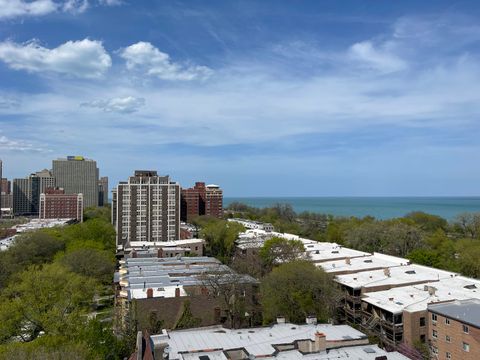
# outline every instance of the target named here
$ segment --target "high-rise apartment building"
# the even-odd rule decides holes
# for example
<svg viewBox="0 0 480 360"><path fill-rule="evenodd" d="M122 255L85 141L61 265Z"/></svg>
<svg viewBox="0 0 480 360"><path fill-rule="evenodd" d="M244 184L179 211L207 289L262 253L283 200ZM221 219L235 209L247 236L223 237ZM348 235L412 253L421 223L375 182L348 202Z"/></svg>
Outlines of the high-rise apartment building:
<svg viewBox="0 0 480 360"><path fill-rule="evenodd" d="M99 179L98 186L98 194L99 192L98 199L98 205L101 206L105 206L108 202L108 177L102 177Z"/></svg>
<svg viewBox="0 0 480 360"><path fill-rule="evenodd" d="M223 217L223 192L221 188L217 185L206 185L205 200L205 215L214 217L219 218Z"/></svg>
<svg viewBox="0 0 480 360"><path fill-rule="evenodd" d="M65 194L64 190L60 188L48 188L45 192L40 195L39 218L42 219L75 219L81 223L83 220L83 194Z"/></svg>
<svg viewBox="0 0 480 360"><path fill-rule="evenodd" d="M10 181L6 178L1 178L0 183L0 193L6 194L10 194L11 192L11 181Z"/></svg>
<svg viewBox="0 0 480 360"><path fill-rule="evenodd" d="M65 159L61 159L53 160L53 175L56 180L56 186L63 188L66 194L84 194L84 207L98 206L99 200L98 201L99 189L99 172L97 166L96 161L85 158L81 156L69 156Z"/></svg>
<svg viewBox="0 0 480 360"><path fill-rule="evenodd" d="M52 175L51 172L46 169L33 174L26 178L13 180L13 211L15 215L35 215L39 213L40 194L48 188L55 187L55 179Z"/></svg>
<svg viewBox="0 0 480 360"><path fill-rule="evenodd" d="M135 171L134 176L129 177L128 182L120 182L112 192L112 221L117 231L117 245L124 245L128 242L135 241L147 241L158 242L179 239L180 233L180 187L178 183L170 181L169 176L158 176L157 171Z"/></svg>
<svg viewBox="0 0 480 360"><path fill-rule="evenodd" d="M194 188L182 189L181 206L181 215L182 221L190 222L197 216L205 215L220 218L223 216L223 190L217 185L208 185L206 186L204 182L196 182Z"/></svg>

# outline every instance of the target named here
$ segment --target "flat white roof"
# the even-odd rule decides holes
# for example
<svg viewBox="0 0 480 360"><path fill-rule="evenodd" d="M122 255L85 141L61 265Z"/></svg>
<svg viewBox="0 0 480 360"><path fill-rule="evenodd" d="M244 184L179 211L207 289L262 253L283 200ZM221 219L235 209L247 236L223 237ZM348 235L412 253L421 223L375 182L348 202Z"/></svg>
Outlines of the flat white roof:
<svg viewBox="0 0 480 360"><path fill-rule="evenodd" d="M426 310L429 304L453 300L480 299L480 280L458 276L453 278L445 279L436 282L393 288L389 290L376 292L371 292L364 295L362 301L366 302L395 314L400 313L404 311L411 312ZM432 296L429 293L428 288L433 288Z"/></svg>
<svg viewBox="0 0 480 360"><path fill-rule="evenodd" d="M334 274L336 273L348 271L355 272L359 272L376 269L406 265L410 263L408 259L385 255L378 253L374 253L373 255L339 260L327 261L316 264L324 269L326 272Z"/></svg>
<svg viewBox="0 0 480 360"><path fill-rule="evenodd" d="M159 247L157 248L166 247L177 247L177 246L193 244L200 243L205 243L205 239L186 239L182 240L176 240L160 242L146 241L133 241L128 243L129 246L126 248L138 248Z"/></svg>
<svg viewBox="0 0 480 360"><path fill-rule="evenodd" d="M310 243L306 243L304 244L306 251L310 257L311 261L316 262L320 262L332 260L336 259L340 259L360 257L364 257L370 255L370 253L365 252L352 249L344 247L335 243L323 242L314 242Z"/></svg>
<svg viewBox="0 0 480 360"><path fill-rule="evenodd" d="M279 351L275 356L261 357L265 360L271 359L286 360L360 360L374 360L380 356L387 356L387 360L407 360L410 359L397 352L387 352L376 345L371 345L351 346L332 349L325 351L307 354L302 354L299 350ZM201 356L207 355L210 360L228 360L223 351L219 350L214 351L187 353L181 354L183 360L199 360Z"/></svg>
<svg viewBox="0 0 480 360"><path fill-rule="evenodd" d="M310 339L314 341L316 332L325 333L327 341L335 341L361 339L366 339L366 335L355 329L346 325L319 324L315 325L311 324L298 325L288 323L284 324L276 324L270 327L251 328L241 329L228 329L221 326L217 326L168 332L168 339L161 335L157 336L153 334L152 339L155 345L168 343L170 350L170 360L181 359L181 352L198 352L202 350L213 349L220 349L224 350L244 348L250 354L256 356L272 355L275 351L272 345L279 344L292 343L296 340L303 340Z"/></svg>
<svg viewBox="0 0 480 360"><path fill-rule="evenodd" d="M345 360L374 360L381 356L387 356L387 360L409 360L409 358L397 352L387 352L376 345L372 344L373 345L367 345L343 347L336 349L330 349L319 353L301 354L298 350L284 351L279 352L275 357L276 359L287 360Z"/></svg>
<svg viewBox="0 0 480 360"><path fill-rule="evenodd" d="M444 279L450 279L457 276L457 274L452 272L437 269L420 265L412 264L413 265L400 266L388 268L390 272L390 276L385 275L385 269L360 272L352 274L337 275L335 278L338 283L356 289L383 286L399 286L403 284L407 285L417 282L423 282L423 283L436 281Z"/></svg>

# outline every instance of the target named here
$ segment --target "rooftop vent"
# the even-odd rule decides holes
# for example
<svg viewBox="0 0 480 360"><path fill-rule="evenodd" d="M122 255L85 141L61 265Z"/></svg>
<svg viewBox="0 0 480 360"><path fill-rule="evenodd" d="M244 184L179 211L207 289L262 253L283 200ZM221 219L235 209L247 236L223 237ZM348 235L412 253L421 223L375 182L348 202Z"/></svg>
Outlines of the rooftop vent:
<svg viewBox="0 0 480 360"><path fill-rule="evenodd" d="M472 290L477 288L475 284L472 284L464 286L465 290L466 289Z"/></svg>
<svg viewBox="0 0 480 360"><path fill-rule="evenodd" d="M338 250L334 250L330 252L333 254L337 254L340 252Z"/></svg>
<svg viewBox="0 0 480 360"><path fill-rule="evenodd" d="M369 347L365 347L367 348L363 348L363 351L366 353L370 353L368 354L372 353L376 353L377 352L373 349Z"/></svg>
<svg viewBox="0 0 480 360"><path fill-rule="evenodd" d="M364 260L364 263L370 263L374 262L370 259L366 259L368 260Z"/></svg>
<svg viewBox="0 0 480 360"><path fill-rule="evenodd" d="M412 274L416 274L416 271L414 270L409 270L405 271L405 273L411 275Z"/></svg>

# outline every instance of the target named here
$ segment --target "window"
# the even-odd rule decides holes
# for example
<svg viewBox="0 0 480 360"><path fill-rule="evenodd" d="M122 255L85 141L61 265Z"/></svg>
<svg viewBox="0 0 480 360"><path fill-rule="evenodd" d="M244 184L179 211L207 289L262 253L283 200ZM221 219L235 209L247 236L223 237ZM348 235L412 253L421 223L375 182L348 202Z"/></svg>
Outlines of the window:
<svg viewBox="0 0 480 360"><path fill-rule="evenodd" d="M435 324L436 324L437 320L437 315L432 313L432 323Z"/></svg>
<svg viewBox="0 0 480 360"><path fill-rule="evenodd" d="M463 332L467 334L469 333L469 327L467 325L463 325Z"/></svg>
<svg viewBox="0 0 480 360"><path fill-rule="evenodd" d="M434 346L432 347L432 351L434 354L438 354L438 348Z"/></svg>
<svg viewBox="0 0 480 360"><path fill-rule="evenodd" d="M446 352L446 359L451 359L451 353L450 352Z"/></svg>
<svg viewBox="0 0 480 360"><path fill-rule="evenodd" d="M465 352L469 352L469 350L470 348L468 343L463 342L463 349Z"/></svg>
<svg viewBox="0 0 480 360"><path fill-rule="evenodd" d="M445 319L445 323L446 325L450 325L450 319L446 318Z"/></svg>
<svg viewBox="0 0 480 360"><path fill-rule="evenodd" d="M423 327L426 325L425 318L426 317L421 317L420 320L420 326Z"/></svg>
<svg viewBox="0 0 480 360"><path fill-rule="evenodd" d="M433 338L437 338L437 334L438 336L437 330L433 330L432 332L432 336Z"/></svg>
<svg viewBox="0 0 480 360"><path fill-rule="evenodd" d="M451 342L451 339L449 335L446 335L445 337L445 341L449 343Z"/></svg>
<svg viewBox="0 0 480 360"><path fill-rule="evenodd" d="M426 341L426 337L423 333L421 336L420 334L420 341L423 343L427 342Z"/></svg>

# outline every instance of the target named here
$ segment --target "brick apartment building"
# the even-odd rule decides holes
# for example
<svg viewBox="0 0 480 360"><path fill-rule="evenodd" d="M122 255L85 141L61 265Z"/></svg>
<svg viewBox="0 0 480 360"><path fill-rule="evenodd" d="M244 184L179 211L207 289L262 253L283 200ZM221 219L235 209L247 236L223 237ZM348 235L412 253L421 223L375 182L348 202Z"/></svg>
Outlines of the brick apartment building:
<svg viewBox="0 0 480 360"><path fill-rule="evenodd" d="M467 299L428 305L429 332L428 336L432 359L451 360L473 360L480 359L480 300L476 299Z"/></svg>
<svg viewBox="0 0 480 360"><path fill-rule="evenodd" d="M189 223L196 217L204 215L220 218L223 216L223 190L217 185L207 185L203 182L196 182L194 188L182 189L181 194L181 220Z"/></svg>
<svg viewBox="0 0 480 360"><path fill-rule="evenodd" d="M39 218L42 219L75 219L81 223L83 220L83 194L66 194L63 188L48 188L40 195Z"/></svg>

